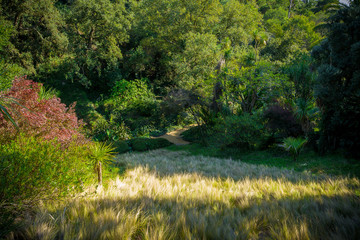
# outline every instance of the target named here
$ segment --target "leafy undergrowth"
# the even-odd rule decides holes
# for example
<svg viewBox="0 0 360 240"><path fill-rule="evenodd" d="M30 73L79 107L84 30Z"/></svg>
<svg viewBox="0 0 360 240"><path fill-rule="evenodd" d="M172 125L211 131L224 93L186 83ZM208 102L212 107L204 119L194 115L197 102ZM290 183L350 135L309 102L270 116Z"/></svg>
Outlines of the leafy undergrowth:
<svg viewBox="0 0 360 240"><path fill-rule="evenodd" d="M200 156L190 156L185 152L172 152L163 149L144 153L118 155L117 164L126 167L125 173L109 183L108 187L96 192L92 191L63 202L49 202L40 206L34 217L29 217L23 229L12 237L16 238L20 236L26 239L194 239L360 239L360 182L357 178L333 177L303 173L259 165L254 165L228 159L223 159Z"/></svg>
<svg viewBox="0 0 360 240"><path fill-rule="evenodd" d="M232 148L228 148L222 149L210 147L203 147L202 145L194 143L186 146L172 146L168 148L168 150L175 151L184 151L188 152L192 155L196 156L200 155L221 158L229 158L252 164L281 168L292 169L298 172L309 172L313 174L323 174L339 176L347 176L360 178L360 161L353 159L348 159L339 154L332 154L321 156L312 151L307 150L301 153L297 161L293 161L290 155L282 149L259 150L255 151L249 151Z"/></svg>

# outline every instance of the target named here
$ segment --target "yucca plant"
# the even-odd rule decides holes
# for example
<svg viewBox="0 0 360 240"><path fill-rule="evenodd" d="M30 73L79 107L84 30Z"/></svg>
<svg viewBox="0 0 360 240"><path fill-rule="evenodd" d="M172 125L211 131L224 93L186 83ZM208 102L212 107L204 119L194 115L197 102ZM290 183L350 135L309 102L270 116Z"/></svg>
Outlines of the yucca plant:
<svg viewBox="0 0 360 240"><path fill-rule="evenodd" d="M8 110L8 109L12 109L14 112L14 108L13 110L10 105L11 101L13 103L19 104L12 98L7 97L0 95L0 116L1 118L1 114L5 120L11 122L16 129L19 130L18 126Z"/></svg>
<svg viewBox="0 0 360 240"><path fill-rule="evenodd" d="M318 113L319 113L319 109L316 107L314 102L307 100L308 99L298 98L294 103L295 115L296 117L299 121L302 127L302 129L307 136L309 132L310 132L313 124L312 123L315 119L316 118Z"/></svg>
<svg viewBox="0 0 360 240"><path fill-rule="evenodd" d="M0 96L0 116L1 118L1 114L5 120L10 121L18 130L18 127L15 121L11 115L8 110L9 108L8 99L4 96L3 95L1 91ZM6 67L5 69L1 69L0 74L0 76L6 74ZM1 58L1 68L3 68L3 65L4 63ZM1 90L3 90L2 88Z"/></svg>
<svg viewBox="0 0 360 240"><path fill-rule="evenodd" d="M291 154L295 162L304 146L307 142L307 139L299 138L288 137L283 140L283 144L279 145L280 146L282 147Z"/></svg>
<svg viewBox="0 0 360 240"><path fill-rule="evenodd" d="M90 145L89 150L90 150L89 155L90 160L94 167L94 169L98 176L98 185L102 187L102 165L109 164L113 160L115 156L115 151L114 153L115 148L112 145L105 142L101 143L102 142L95 142L94 144Z"/></svg>

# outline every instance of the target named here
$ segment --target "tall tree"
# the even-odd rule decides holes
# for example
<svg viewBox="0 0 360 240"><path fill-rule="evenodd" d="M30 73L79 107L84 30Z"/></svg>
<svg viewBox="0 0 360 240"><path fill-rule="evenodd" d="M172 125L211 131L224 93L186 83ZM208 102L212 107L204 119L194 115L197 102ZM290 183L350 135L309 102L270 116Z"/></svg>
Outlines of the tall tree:
<svg viewBox="0 0 360 240"><path fill-rule="evenodd" d="M219 22L219 16L222 11L222 6L218 0L186 0L182 1L174 0L144 0L135 2L132 6L135 14L135 25L132 31L132 39L138 39L138 47L134 48L130 53L130 57L131 63L142 69L142 72L146 73L150 80L158 86L167 87L176 85L175 77L176 73L173 66L174 56L176 56L185 50L186 42L186 37L189 32L212 35L214 27ZM138 57L139 56L146 56L143 60L134 62Z"/></svg>
<svg viewBox="0 0 360 240"><path fill-rule="evenodd" d="M345 6L339 10L329 20L328 26L329 30L329 37L314 49L312 53L318 64L318 76L315 88L315 92L322 114L320 146L323 151L337 149L342 147L346 149L356 157L360 157L358 149L360 148L360 127L359 123L360 115L360 64L359 66L360 58L360 1L351 1L350 6Z"/></svg>
<svg viewBox="0 0 360 240"><path fill-rule="evenodd" d="M265 28L270 34L270 39L268 42L267 46L263 51L264 54L269 54L273 60L285 60L286 58L295 56L297 53L310 51L312 47L322 39L320 35L314 29L316 23L310 19L312 18L302 15L295 15L289 19L286 14L286 10L279 8L280 9L270 10L264 15L265 24Z"/></svg>
<svg viewBox="0 0 360 240"><path fill-rule="evenodd" d="M127 13L124 0L118 0L114 1L106 0L77 0L71 5L70 14L67 20L70 30L69 35L71 50L74 56L73 63L75 67L72 77L88 87L94 84L100 86L105 83L96 84L96 80L102 79L104 73L116 70L123 56L119 46L128 40L128 32L132 15Z"/></svg>
<svg viewBox="0 0 360 240"><path fill-rule="evenodd" d="M216 28L219 39L229 38L229 39L233 45L247 45L252 40L252 33L261 26L262 15L258 11L257 6L252 2L245 4L241 3L236 0L229 0L223 7L223 11L220 17L220 21Z"/></svg>
<svg viewBox="0 0 360 240"><path fill-rule="evenodd" d="M64 22L59 12L54 4L55 0L4 0L0 2L2 9L2 14L4 18L12 23L14 31L10 40L11 44L7 45L7 49L4 53L13 63L17 63L31 72L35 72L37 64L44 62L51 56L60 55L66 50L68 42L66 35L61 29L64 25Z"/></svg>
<svg viewBox="0 0 360 240"><path fill-rule="evenodd" d="M217 39L215 35L209 34L194 33L190 32L185 36L185 50L175 56L172 63L173 63L176 73L176 79L179 83L178 84L186 90L200 91L202 96L209 96L210 90L213 86L212 82L208 83L210 76L214 71L220 57L221 52L217 43Z"/></svg>
<svg viewBox="0 0 360 240"><path fill-rule="evenodd" d="M13 35L14 29L11 22L6 20L1 16L0 17L0 91L10 88L16 74L22 72L22 68L17 65L12 63L9 60L6 52L8 48L12 45L10 41L11 36ZM2 12L0 7L0 13Z"/></svg>

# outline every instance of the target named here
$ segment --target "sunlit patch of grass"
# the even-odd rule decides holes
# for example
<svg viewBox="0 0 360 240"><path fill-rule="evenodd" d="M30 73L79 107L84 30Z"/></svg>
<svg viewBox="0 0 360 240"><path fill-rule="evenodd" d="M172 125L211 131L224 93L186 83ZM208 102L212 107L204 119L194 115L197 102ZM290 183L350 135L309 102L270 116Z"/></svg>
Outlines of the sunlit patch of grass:
<svg viewBox="0 0 360 240"><path fill-rule="evenodd" d="M81 197L73 198L63 202L48 202L39 207L35 217L29 217L26 227L18 233L28 239L161 239L360 239L360 198L356 193L360 188L360 182L357 178L318 176L270 167L253 165L231 160L197 156L190 156L183 152L173 152L161 150L144 153L120 155L117 160L121 166L128 166L124 175L111 181L107 187L95 193L91 191Z"/></svg>

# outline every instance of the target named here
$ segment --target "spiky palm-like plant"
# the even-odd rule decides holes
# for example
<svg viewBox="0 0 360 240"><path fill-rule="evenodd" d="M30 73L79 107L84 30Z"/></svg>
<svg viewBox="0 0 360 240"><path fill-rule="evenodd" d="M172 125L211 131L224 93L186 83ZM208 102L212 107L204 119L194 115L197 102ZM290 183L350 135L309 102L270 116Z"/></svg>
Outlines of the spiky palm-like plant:
<svg viewBox="0 0 360 240"><path fill-rule="evenodd" d="M319 110L315 105L315 103L303 98L300 98L295 101L294 105L295 111L295 115L299 121L306 136L308 135L311 130L313 123L319 112Z"/></svg>
<svg viewBox="0 0 360 240"><path fill-rule="evenodd" d="M18 126L15 121L13 117L11 115L9 111L9 109L12 109L9 103L10 102L12 102L18 104L14 99L0 95L0 116L2 115L4 119L12 123L17 130L19 130Z"/></svg>
<svg viewBox="0 0 360 240"><path fill-rule="evenodd" d="M89 151L90 149L89 157L91 161L91 162L94 166L94 170L95 170L98 176L98 183L100 187L102 184L102 165L108 164L109 163L113 160L115 156L115 151L114 153L115 148L111 145L107 143L95 142L95 143L91 145Z"/></svg>
<svg viewBox="0 0 360 240"><path fill-rule="evenodd" d="M283 140L283 144L279 145L282 147L291 154L294 160L295 162L304 146L307 142L307 139L299 138L288 137Z"/></svg>

